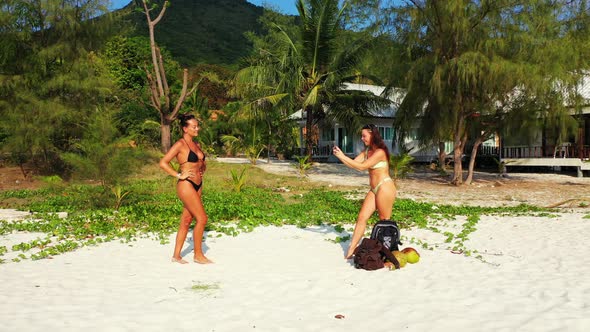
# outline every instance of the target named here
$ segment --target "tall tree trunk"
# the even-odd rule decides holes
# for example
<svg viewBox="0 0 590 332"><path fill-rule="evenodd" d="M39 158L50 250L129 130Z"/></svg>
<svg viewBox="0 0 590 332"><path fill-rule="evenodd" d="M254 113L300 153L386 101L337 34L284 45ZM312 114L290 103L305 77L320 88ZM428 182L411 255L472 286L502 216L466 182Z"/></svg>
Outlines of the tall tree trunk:
<svg viewBox="0 0 590 332"><path fill-rule="evenodd" d="M153 107L160 113L161 123L161 147L163 152L167 152L171 148L170 127L171 122L176 119L176 117L187 95L192 94L199 84L195 84L188 92L188 69L183 69L183 76L182 89L173 108L172 105L172 99L166 76L163 59L160 50L155 41L155 27L161 20L170 1L165 1L157 17L153 20L150 14L151 10L148 5L146 0L142 0L143 8L148 25L150 41L150 46L152 58L152 70L145 69L151 93L150 100Z"/></svg>
<svg viewBox="0 0 590 332"><path fill-rule="evenodd" d="M464 140L466 139L466 135L464 125L464 117L459 113L458 117L454 132L453 160L454 170L453 177L451 183L457 186L462 185L463 181L462 174L462 168L461 157L464 147Z"/></svg>
<svg viewBox="0 0 590 332"><path fill-rule="evenodd" d="M308 162L312 161L313 139L312 131L313 123L313 107L309 106L307 106L305 111L306 111L307 116L306 121L306 149L306 153L308 157Z"/></svg>
<svg viewBox="0 0 590 332"><path fill-rule="evenodd" d="M461 157L465 148L465 144L467 141L467 131L465 128L465 116L460 108L457 112L458 112L457 118L455 123L455 127L453 135L453 178L451 181L452 184L459 186L463 184L463 166L461 162Z"/></svg>
<svg viewBox="0 0 590 332"><path fill-rule="evenodd" d="M457 141L460 142L460 139L455 141L453 152L453 177L451 181L451 183L457 186L461 185L463 182L462 175L462 171L461 156L462 148L460 143L457 143Z"/></svg>
<svg viewBox="0 0 590 332"><path fill-rule="evenodd" d="M445 142L443 141L439 141L438 146L438 156L439 170L445 172L446 172L446 165L445 161L446 159Z"/></svg>
<svg viewBox="0 0 590 332"><path fill-rule="evenodd" d="M467 177L464 183L468 185L472 183L474 170L475 161L477 153L478 148L483 142L483 137L479 136L476 140L472 149L469 164Z"/></svg>
<svg viewBox="0 0 590 332"><path fill-rule="evenodd" d="M269 129L268 145L267 150L267 163L270 164L271 164L271 156L270 156L272 148L272 128L270 120L269 121L267 116L267 121Z"/></svg>
<svg viewBox="0 0 590 332"><path fill-rule="evenodd" d="M24 179L26 180L28 176L28 172L25 169L24 162L19 162L18 164Z"/></svg>
<svg viewBox="0 0 590 332"><path fill-rule="evenodd" d="M161 122L161 148L163 152L167 152L170 149L171 145L171 123L172 121L165 117L162 117Z"/></svg>

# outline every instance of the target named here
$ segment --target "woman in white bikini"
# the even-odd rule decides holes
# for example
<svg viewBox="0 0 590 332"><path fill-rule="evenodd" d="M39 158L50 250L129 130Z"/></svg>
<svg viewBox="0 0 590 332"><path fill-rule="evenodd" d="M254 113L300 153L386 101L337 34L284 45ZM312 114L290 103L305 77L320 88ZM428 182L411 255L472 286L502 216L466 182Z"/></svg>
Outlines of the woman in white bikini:
<svg viewBox="0 0 590 332"><path fill-rule="evenodd" d="M394 183L389 174L389 153L388 149L380 135L378 130L374 125L370 124L363 127L361 133L361 139L366 147L365 151L360 154L353 159L346 156L337 145L333 149L333 153L342 163L351 168L361 171L368 170L370 179L370 190L367 194L358 215L352 237L350 246L345 256L346 260L352 258L353 253L363 236L366 228L367 222L376 209L380 220L391 218L393 206L396 196L396 188Z"/></svg>

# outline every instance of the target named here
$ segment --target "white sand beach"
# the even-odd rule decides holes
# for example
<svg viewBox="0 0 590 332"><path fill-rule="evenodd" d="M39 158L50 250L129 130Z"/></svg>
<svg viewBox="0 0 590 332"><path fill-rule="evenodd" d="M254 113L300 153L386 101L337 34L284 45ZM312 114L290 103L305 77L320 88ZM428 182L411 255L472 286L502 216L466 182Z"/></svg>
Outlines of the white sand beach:
<svg viewBox="0 0 590 332"><path fill-rule="evenodd" d="M590 223L585 212L569 211L548 216L483 216L464 247L478 252L479 258L451 252L443 234L421 229L403 229L403 247L415 247L421 254L421 261L394 271L383 269L375 271L356 270L343 256L347 244L333 241L340 234L327 225L303 229L292 226L261 227L234 237L208 233L205 241L206 255L216 262L210 265L170 263L172 244L143 238L129 244L110 242L37 261L26 260L0 264L0 331L360 331L586 331L590 326L590 256L588 250ZM0 245L8 246L31 234L12 234L0 236ZM444 230L458 230L465 220L462 216L439 227ZM3 219L24 217L11 210L2 210ZM189 236L185 250L187 255L191 249ZM423 249L417 242L428 244L432 249Z"/></svg>
<svg viewBox="0 0 590 332"><path fill-rule="evenodd" d="M263 228L234 237L206 238L207 255L217 263L210 265L169 263L171 247L153 240L141 239L131 245L113 242L85 248L49 259L0 265L0 318L2 331L163 331L359 331L363 330L390 331L401 329L409 331L585 331L590 325L590 257L587 253L590 220L579 214L563 214L556 218L534 217L484 217L466 246L484 252L483 261L441 249L420 250L422 261L395 271L382 270L372 271L357 270L343 258L343 245L328 241L338 235L329 226L300 229L295 227ZM406 238L416 237L433 244L442 243L442 235L420 230L403 231Z"/></svg>

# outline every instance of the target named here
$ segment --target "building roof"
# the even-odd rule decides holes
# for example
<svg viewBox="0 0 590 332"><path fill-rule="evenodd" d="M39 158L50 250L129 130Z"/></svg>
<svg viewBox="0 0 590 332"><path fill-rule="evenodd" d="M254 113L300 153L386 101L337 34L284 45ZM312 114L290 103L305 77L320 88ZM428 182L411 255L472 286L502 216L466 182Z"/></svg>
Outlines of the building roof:
<svg viewBox="0 0 590 332"><path fill-rule="evenodd" d="M392 101L391 105L387 107L375 108L369 111L369 114L377 118L393 118L405 95L404 91L400 89L393 89L386 97ZM386 87L382 86L356 83L344 83L345 90L354 91L370 92L377 96L382 96ZM289 117L292 119L303 119L306 115L300 108Z"/></svg>
<svg viewBox="0 0 590 332"><path fill-rule="evenodd" d="M376 118L393 118L395 115L399 106L402 102L406 94L404 89L393 88L386 97L392 101L391 105L388 107L380 108L376 108L368 112ZM382 96L385 90L385 86L355 83L345 83L344 85L346 90L353 90L370 92L377 96ZM584 105L590 105L590 71L583 76L583 77L578 86L578 92L585 101ZM305 114L302 110L298 110L289 117L292 119L301 119L305 118ZM589 110L583 112L585 113L590 112Z"/></svg>
<svg viewBox="0 0 590 332"><path fill-rule="evenodd" d="M403 90L394 88L389 92L387 96L384 96L385 87L383 86L355 83L345 83L346 90L352 90L370 92L377 96L385 97L392 101L389 107L375 108L369 111L371 115L377 118L393 118L399 106L403 100L405 93Z"/></svg>

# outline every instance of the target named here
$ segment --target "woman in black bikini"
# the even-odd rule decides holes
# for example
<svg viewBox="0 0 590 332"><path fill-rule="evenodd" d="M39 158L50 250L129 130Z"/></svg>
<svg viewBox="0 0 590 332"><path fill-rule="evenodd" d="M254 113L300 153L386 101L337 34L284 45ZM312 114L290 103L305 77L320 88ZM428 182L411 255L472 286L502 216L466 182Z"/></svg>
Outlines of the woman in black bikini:
<svg viewBox="0 0 590 332"><path fill-rule="evenodd" d="M177 193L184 206L180 219L180 223L176 239L174 253L172 257L172 262L184 264L188 263L181 256L181 251L193 218L197 221L193 231L194 251L193 261L202 264L213 263L203 254L202 247L202 239L204 231L208 218L205 212L201 198L202 192L202 184L203 174L206 169L205 156L199 144L193 141L193 138L197 136L199 131L199 126L198 122L192 114L182 114L178 116L183 134L182 138L177 141L160 161L159 165L165 172L174 177L178 178L177 187ZM180 165L180 172L177 173L171 166L170 161L175 157Z"/></svg>

